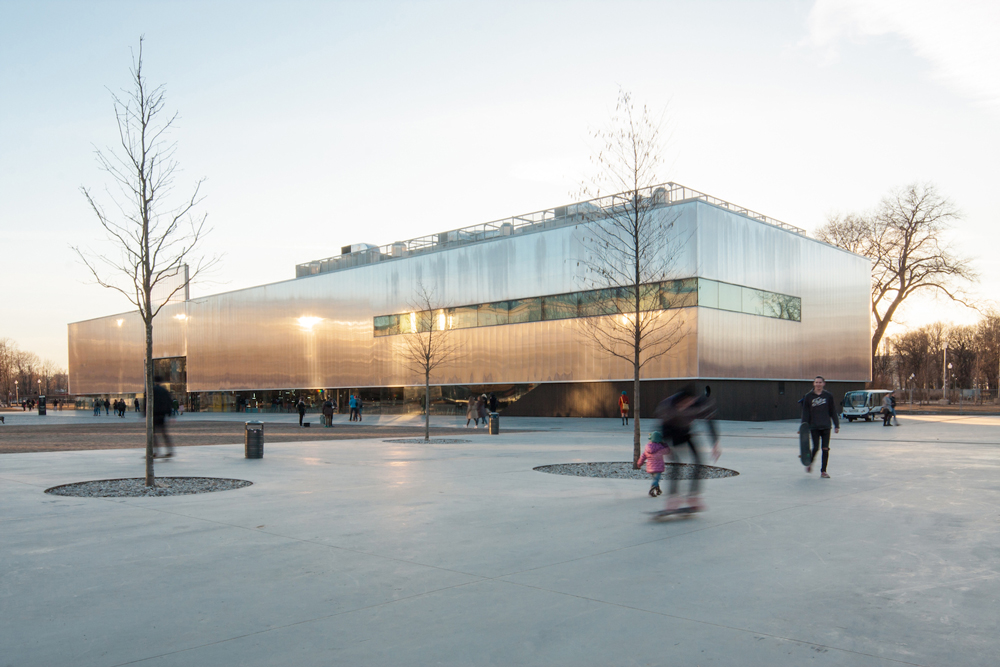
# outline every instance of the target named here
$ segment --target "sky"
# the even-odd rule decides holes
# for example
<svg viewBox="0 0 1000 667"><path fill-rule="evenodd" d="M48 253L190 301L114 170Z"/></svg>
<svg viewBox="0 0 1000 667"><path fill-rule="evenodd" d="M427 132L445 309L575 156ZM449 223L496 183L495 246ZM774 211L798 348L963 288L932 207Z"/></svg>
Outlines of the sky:
<svg viewBox="0 0 1000 667"><path fill-rule="evenodd" d="M167 111L177 112L175 196L187 197L200 178L210 232L202 252L222 257L207 280L191 286L192 297L294 278L295 264L336 255L348 243L388 243L577 201L581 183L593 176L594 130L606 125L622 88L663 118L664 158L659 180L676 182L813 232L833 214L872 209L890 190L915 182L931 182L963 211L952 237L958 251L973 258L982 277L975 294L989 304L1000 294L1000 228L997 224L1000 122L1000 3L953 0L831 0L604 2L252 2L185 1L65 2L0 0L0 277L0 336L65 367L68 323L131 310L123 296L95 285L71 247L110 251L80 189L85 186L106 203L109 181L93 154L118 140L111 94L128 86L132 54L144 34L144 68L150 82L164 85ZM899 326L916 326L933 321L973 322L976 312L926 299L904 309Z"/></svg>

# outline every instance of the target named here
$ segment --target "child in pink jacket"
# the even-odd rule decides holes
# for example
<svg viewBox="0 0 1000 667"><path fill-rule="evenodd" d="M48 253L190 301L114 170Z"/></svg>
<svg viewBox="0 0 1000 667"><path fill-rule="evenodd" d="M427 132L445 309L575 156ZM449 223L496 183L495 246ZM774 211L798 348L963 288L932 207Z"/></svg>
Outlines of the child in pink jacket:
<svg viewBox="0 0 1000 667"><path fill-rule="evenodd" d="M658 430L650 435L650 440L647 444L637 463L640 468L645 462L647 473L652 474L652 483L649 494L652 498L662 494L659 484L662 475L665 469L664 456L669 456L671 453L670 447L664 444L662 435Z"/></svg>

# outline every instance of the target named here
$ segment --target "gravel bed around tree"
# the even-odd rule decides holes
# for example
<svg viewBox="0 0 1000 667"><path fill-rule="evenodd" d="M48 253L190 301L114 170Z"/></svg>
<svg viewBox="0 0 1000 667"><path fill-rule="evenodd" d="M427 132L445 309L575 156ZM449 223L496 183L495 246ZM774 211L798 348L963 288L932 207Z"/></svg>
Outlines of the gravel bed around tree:
<svg viewBox="0 0 1000 667"><path fill-rule="evenodd" d="M154 487L146 487L144 478L128 478L79 482L48 488L45 492L53 495L82 497L151 497L185 495L216 492L241 488L252 485L251 481L235 479L192 477L156 477Z"/></svg>
<svg viewBox="0 0 1000 667"><path fill-rule="evenodd" d="M409 444L459 444L473 442L470 440L462 439L432 438L426 441L422 438L408 438L404 439L398 439L382 440L386 443Z"/></svg>
<svg viewBox="0 0 1000 667"><path fill-rule="evenodd" d="M535 467L534 471L563 475L598 478L649 480L650 476L644 469L634 470L632 462L589 462L583 463L556 464ZM696 476L700 479L715 479L736 476L740 474L736 471L715 466L678 463L666 463L665 475L669 480L673 468L677 470L678 479L691 479Z"/></svg>

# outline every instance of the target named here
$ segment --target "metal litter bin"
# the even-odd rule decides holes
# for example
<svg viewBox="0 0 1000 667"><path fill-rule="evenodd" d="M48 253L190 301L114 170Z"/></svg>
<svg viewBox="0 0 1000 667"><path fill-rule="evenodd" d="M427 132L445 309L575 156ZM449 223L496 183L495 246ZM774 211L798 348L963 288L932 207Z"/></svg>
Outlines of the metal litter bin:
<svg viewBox="0 0 1000 667"><path fill-rule="evenodd" d="M43 416L47 416L46 396L39 396L37 407L38 415Z"/></svg>
<svg viewBox="0 0 1000 667"><path fill-rule="evenodd" d="M245 424L245 458L252 459L258 459L263 458L264 437L263 422L259 421L247 421Z"/></svg>
<svg viewBox="0 0 1000 667"><path fill-rule="evenodd" d="M491 412L489 416L489 434L494 435L499 434L499 414L495 412Z"/></svg>

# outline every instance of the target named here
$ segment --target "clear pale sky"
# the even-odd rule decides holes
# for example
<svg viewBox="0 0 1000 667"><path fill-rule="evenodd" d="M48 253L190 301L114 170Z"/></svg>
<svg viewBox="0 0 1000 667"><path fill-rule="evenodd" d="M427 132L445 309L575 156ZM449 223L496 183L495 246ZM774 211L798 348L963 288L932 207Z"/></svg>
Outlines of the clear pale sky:
<svg viewBox="0 0 1000 667"><path fill-rule="evenodd" d="M977 258L983 299L1000 295L1000 195L1000 2L889 0L606 2L152 2L0 2L0 273L4 287L0 310L0 336L65 366L67 359L67 323L131 309L122 296L92 284L69 246L102 247L100 230L79 189L83 185L99 193L109 181L94 161L93 148L115 144L116 130L109 90L127 87L131 52L145 34L145 69L151 82L165 84L168 109L178 111L178 195L204 176L205 211L213 228L205 252L225 254L210 283L191 286L193 296L294 278L294 264L338 254L340 246L360 242L381 244L564 204L590 173L590 131L605 124L621 87L665 116L668 140L661 180L677 182L812 231L830 214L872 208L888 190L915 181L932 181L964 211L955 236L959 248ZM968 311L929 301L907 309L906 323L975 319Z"/></svg>

